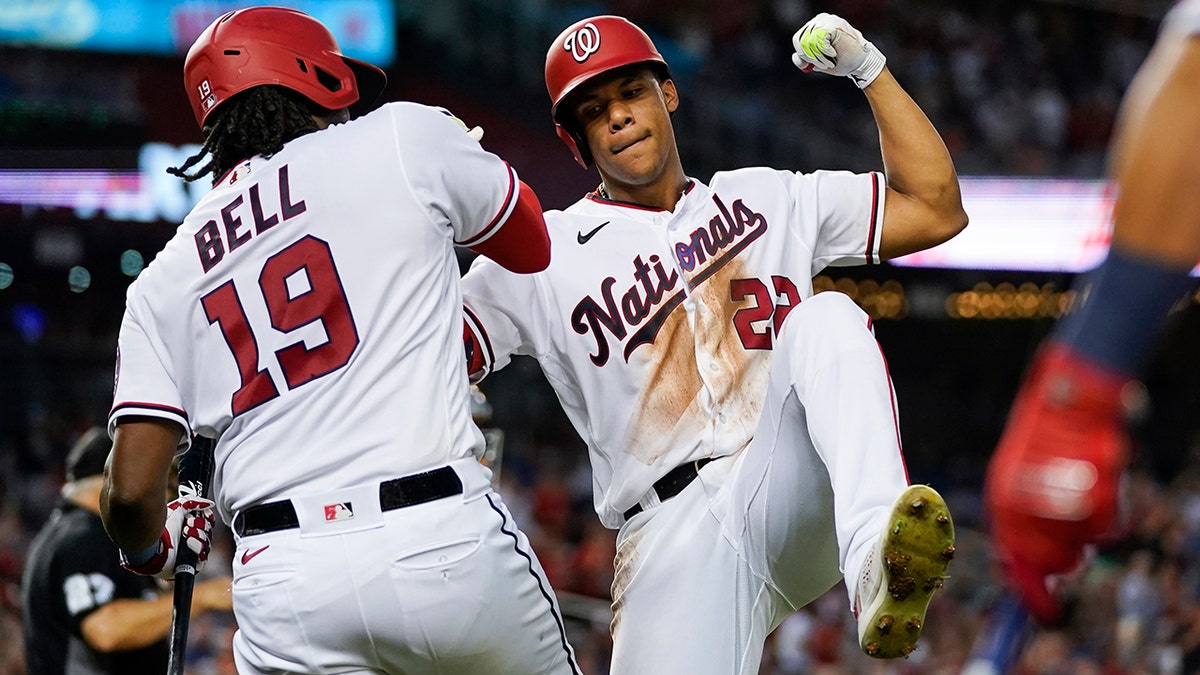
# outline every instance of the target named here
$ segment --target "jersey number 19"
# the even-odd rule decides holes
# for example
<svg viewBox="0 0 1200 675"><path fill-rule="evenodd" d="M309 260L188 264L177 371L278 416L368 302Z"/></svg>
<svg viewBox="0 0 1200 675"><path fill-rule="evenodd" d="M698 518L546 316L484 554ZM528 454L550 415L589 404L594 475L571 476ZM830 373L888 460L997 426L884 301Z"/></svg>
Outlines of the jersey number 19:
<svg viewBox="0 0 1200 675"><path fill-rule="evenodd" d="M301 339L273 352L290 390L345 366L359 343L359 338L352 314L328 243L309 234L270 257L261 270L258 282L274 330L284 333L293 331L316 321L320 321L328 338L326 342L309 350ZM268 370L259 368L260 350L235 283L231 279L203 297L202 304L209 322L217 324L232 352L240 372L241 386L231 397L232 414L236 416L279 396L279 391ZM306 277L308 288L293 295L289 288L289 279L302 271L304 275L296 278L297 285Z"/></svg>

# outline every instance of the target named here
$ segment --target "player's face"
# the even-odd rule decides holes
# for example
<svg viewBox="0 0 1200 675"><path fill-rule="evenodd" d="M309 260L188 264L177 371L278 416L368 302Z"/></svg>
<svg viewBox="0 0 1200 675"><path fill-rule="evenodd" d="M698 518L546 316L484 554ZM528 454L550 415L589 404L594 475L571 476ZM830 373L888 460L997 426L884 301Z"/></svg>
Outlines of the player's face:
<svg viewBox="0 0 1200 675"><path fill-rule="evenodd" d="M673 80L659 82L647 67L633 70L624 69L594 79L582 86L573 102L573 110L597 166L607 182L617 182L631 186L644 186L661 177L671 161L678 156L670 115L678 106L678 97Z"/></svg>

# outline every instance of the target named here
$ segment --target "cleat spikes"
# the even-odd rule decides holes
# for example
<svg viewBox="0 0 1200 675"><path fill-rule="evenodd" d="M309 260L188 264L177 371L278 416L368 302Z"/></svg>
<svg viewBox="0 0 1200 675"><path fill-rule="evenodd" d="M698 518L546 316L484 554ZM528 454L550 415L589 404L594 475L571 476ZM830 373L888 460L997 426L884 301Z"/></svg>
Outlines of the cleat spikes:
<svg viewBox="0 0 1200 675"><path fill-rule="evenodd" d="M929 604L947 579L948 568L956 552L953 520L945 501L930 486L914 485L907 488L898 496L886 521L881 522L881 538L865 564L865 570L861 577L856 604L860 609L857 615L859 645L865 654L876 659L897 659L908 656L915 650L922 633Z"/></svg>
<svg viewBox="0 0 1200 675"><path fill-rule="evenodd" d="M893 551L885 554L885 563L889 573L899 575L905 572L911 560L911 556L895 551Z"/></svg>
<svg viewBox="0 0 1200 675"><path fill-rule="evenodd" d="M893 579L888 587L888 591L895 600L901 601L906 599L915 590L916 584L916 580L911 577L899 577Z"/></svg>

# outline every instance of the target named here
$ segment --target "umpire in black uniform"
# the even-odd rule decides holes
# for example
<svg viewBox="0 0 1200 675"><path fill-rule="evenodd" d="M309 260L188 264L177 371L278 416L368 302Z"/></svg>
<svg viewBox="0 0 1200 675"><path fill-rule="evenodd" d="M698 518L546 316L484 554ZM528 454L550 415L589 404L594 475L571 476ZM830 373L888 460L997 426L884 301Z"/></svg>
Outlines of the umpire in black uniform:
<svg viewBox="0 0 1200 675"><path fill-rule="evenodd" d="M156 578L134 574L120 567L117 546L107 537L99 513L99 499L105 462L112 445L104 429L97 427L86 432L67 455L66 480L58 506L31 545L22 580L23 627L27 675L133 675L165 672L168 660L168 637L171 625L172 597ZM218 577L195 583L192 611L231 609L230 578ZM164 503L173 495L164 495Z"/></svg>

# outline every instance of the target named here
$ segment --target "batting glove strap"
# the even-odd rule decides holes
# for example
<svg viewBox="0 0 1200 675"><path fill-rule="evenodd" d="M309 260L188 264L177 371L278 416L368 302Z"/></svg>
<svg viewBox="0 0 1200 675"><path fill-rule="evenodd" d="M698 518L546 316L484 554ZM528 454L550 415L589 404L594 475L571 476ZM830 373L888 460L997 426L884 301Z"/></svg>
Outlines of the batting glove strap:
<svg viewBox="0 0 1200 675"><path fill-rule="evenodd" d="M812 70L826 74L849 77L860 89L867 87L876 79L886 65L886 57L856 29L843 19L833 14L820 13L794 34L792 41L795 52L792 56L793 63L804 72Z"/></svg>
<svg viewBox="0 0 1200 675"><path fill-rule="evenodd" d="M168 554L172 549L168 533L164 530L158 541L146 550L134 553L130 553L120 549L120 564L126 569L136 574L147 576L154 576L163 570L168 558L174 558Z"/></svg>

